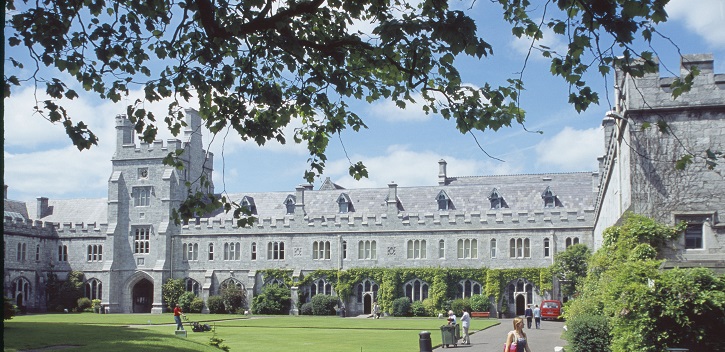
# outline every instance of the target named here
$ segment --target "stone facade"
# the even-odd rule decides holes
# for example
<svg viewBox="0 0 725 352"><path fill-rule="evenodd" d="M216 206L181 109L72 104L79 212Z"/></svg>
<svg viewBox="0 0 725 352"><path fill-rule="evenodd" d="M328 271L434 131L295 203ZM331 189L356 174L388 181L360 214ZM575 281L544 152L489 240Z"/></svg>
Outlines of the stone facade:
<svg viewBox="0 0 725 352"><path fill-rule="evenodd" d="M716 218L723 206L721 169L687 173L687 183L664 162L656 165L640 160L630 146L659 155L674 142L658 145L661 136L632 127L659 116L669 116L673 127L689 148L713 147L724 151L722 76L704 71L684 106L667 106L647 116L647 109L637 108L626 77L620 76L618 119L605 118L607 153L601 160L600 172L559 173L524 175L455 177L448 175L445 160L439 161L438 186L402 187L392 183L379 189L344 189L327 179L318 190L303 184L288 192L256 192L225 194L231 200L248 207L259 220L252 226L240 229L230 215L220 210L178 226L168 219L187 194L187 182L197 189L203 176L211 180L214 156L202 149L200 116L193 110L186 110L187 124L183 140L156 141L150 144L135 142L132 124L122 116L116 117L117 141L106 199L51 200L40 197L34 205L8 200L6 188L4 232L5 252L4 293L28 310L46 311L44 280L50 272L63 279L71 269L84 271L89 298L99 298L109 313L163 312L161 285L168 278L185 278L189 288L206 300L228 282L245 288L250 299L271 281L262 274L265 269L289 269L296 278L318 270L346 270L352 268L541 268L551 265L554 255L572 244L581 243L597 248L604 227L617 223L626 209L646 213L670 223L680 216L702 216L705 248L695 250L673 247L672 258L685 254L695 259L722 258L722 225ZM532 283L513 280L504 294L520 303L538 302L544 298L561 298L556 290L544 293ZM342 298L349 314L368 313L379 282L360 282L366 288ZM164 157L178 149L185 150L180 156L184 172L162 164ZM335 294L323 281L318 286L293 288L309 294L313 292ZM647 76L654 99L666 99L660 93L662 82ZM708 101L707 92L721 96ZM709 84L709 89L699 89L699 84ZM718 129L704 128L717 122ZM205 188L213 193L213 183Z"/></svg>

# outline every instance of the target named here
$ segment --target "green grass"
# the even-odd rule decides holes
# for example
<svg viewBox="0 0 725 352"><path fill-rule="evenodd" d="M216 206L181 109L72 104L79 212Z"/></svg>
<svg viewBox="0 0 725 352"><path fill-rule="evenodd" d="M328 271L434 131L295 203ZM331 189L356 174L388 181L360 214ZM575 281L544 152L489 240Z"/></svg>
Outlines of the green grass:
<svg viewBox="0 0 725 352"><path fill-rule="evenodd" d="M204 314L188 314L189 320L206 323L215 327L217 337L233 351L333 351L348 352L371 351L413 351L419 349L419 332L430 331L434 347L440 343L440 327L445 321L433 318L396 318L370 319L299 316L255 316L251 318L239 316ZM84 313L80 314L51 314L18 316L4 323L4 351L12 351L62 345L77 346L63 351L101 351L105 352L124 351L221 351L208 344L213 332L194 333L186 323L187 339L174 337L175 326L171 314L114 314L104 315ZM475 320L471 322L471 331L480 330L499 323L496 319Z"/></svg>

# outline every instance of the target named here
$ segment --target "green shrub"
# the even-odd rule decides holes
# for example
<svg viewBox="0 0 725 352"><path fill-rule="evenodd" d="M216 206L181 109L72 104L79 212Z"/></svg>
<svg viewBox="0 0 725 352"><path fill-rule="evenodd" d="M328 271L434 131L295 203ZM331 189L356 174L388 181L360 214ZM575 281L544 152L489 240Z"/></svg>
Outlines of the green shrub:
<svg viewBox="0 0 725 352"><path fill-rule="evenodd" d="M426 310L424 302L420 301L416 301L411 304L410 309L410 313L414 316L418 317L422 317L429 316L429 315Z"/></svg>
<svg viewBox="0 0 725 352"><path fill-rule="evenodd" d="M92 303L90 299L86 297L82 297L77 300L77 307L79 311L84 311L88 310L90 311L92 307Z"/></svg>
<svg viewBox="0 0 725 352"><path fill-rule="evenodd" d="M486 312L490 311L490 302L489 297L482 295L474 295L470 297L470 305L471 311L476 312Z"/></svg>
<svg viewBox="0 0 725 352"><path fill-rule="evenodd" d="M451 306L450 308L457 316L461 315L464 308L467 309L470 313L471 309L470 300L467 298L463 299L456 299L451 302Z"/></svg>
<svg viewBox="0 0 725 352"><path fill-rule="evenodd" d="M178 299L178 303L181 308L184 312L191 312L191 303L197 298L196 295L195 296L193 292L184 292Z"/></svg>
<svg viewBox="0 0 725 352"><path fill-rule="evenodd" d="M260 294L255 296L253 300L252 312L255 314L288 314L290 305L291 295L290 289L286 287L277 285L265 285Z"/></svg>
<svg viewBox="0 0 725 352"><path fill-rule="evenodd" d="M201 313L203 309L204 303L203 299L199 297L195 297L191 302L189 312L192 313Z"/></svg>
<svg viewBox="0 0 725 352"><path fill-rule="evenodd" d="M209 310L210 313L215 314L221 314L225 313L223 298L222 297L217 295L218 296L210 296L207 300L207 306Z"/></svg>
<svg viewBox="0 0 725 352"><path fill-rule="evenodd" d="M4 297L4 320L8 320L15 316L17 312L17 308L13 303L13 302L11 298Z"/></svg>
<svg viewBox="0 0 725 352"><path fill-rule="evenodd" d="M234 285L229 285L222 290L222 296L227 313L237 313L242 310L247 306L246 291Z"/></svg>
<svg viewBox="0 0 725 352"><path fill-rule="evenodd" d="M441 311L436 305L434 300L432 299L426 299L422 301L422 302L426 312L427 317L428 316L437 316Z"/></svg>
<svg viewBox="0 0 725 352"><path fill-rule="evenodd" d="M312 303L310 302L309 302L302 304L302 305L300 309L300 314L303 315L311 315L313 314Z"/></svg>
<svg viewBox="0 0 725 352"><path fill-rule="evenodd" d="M317 294L311 298L312 308L312 315L335 315L336 313L335 307L337 306L338 302L338 298L333 296L321 294Z"/></svg>
<svg viewBox="0 0 725 352"><path fill-rule="evenodd" d="M186 291L183 279L173 279L169 278L162 286L162 298L169 310L173 310L174 307L179 303L179 299Z"/></svg>
<svg viewBox="0 0 725 352"><path fill-rule="evenodd" d="M567 330L565 337L569 343L572 351L595 351L606 352L610 351L611 338L609 325L606 316L581 315L567 322Z"/></svg>
<svg viewBox="0 0 725 352"><path fill-rule="evenodd" d="M401 317L402 316L409 316L410 314L411 300L407 297L402 297L395 299L392 303L393 316Z"/></svg>

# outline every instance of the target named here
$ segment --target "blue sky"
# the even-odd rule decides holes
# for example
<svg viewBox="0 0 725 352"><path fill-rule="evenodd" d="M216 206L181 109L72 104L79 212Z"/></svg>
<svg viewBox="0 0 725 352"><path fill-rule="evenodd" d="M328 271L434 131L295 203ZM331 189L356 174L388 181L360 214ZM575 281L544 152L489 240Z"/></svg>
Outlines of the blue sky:
<svg viewBox="0 0 725 352"><path fill-rule="evenodd" d="M365 103L352 101L351 105L370 128L361 132L347 131L332 138L328 150L328 162L323 178L315 182L316 187L326 177L347 188L385 187L391 180L403 187L437 184L438 160L445 159L448 164L448 174L455 176L557 172L597 171L597 157L603 154L601 121L612 100L612 81L594 77L588 83L600 93L601 104L579 114L567 102L568 89L561 79L549 74L549 61L534 52L526 65L524 77L527 90L523 93L521 105L527 112L526 128L530 131L542 130L543 134L528 132L518 125L495 132L475 133L476 138L486 152L504 162L487 157L471 135L461 135L455 128L455 124L436 115L426 115L413 104L403 111L390 102ZM5 134L4 175L10 199L31 201L40 196L55 198L107 198L107 184L111 171L110 159L115 145L114 116L125 112L125 105L141 95L137 90L127 100L117 104L86 94L65 105L74 119L85 121L99 137L99 145L81 153L73 146L60 125L53 125L33 113L34 91L24 87L5 100ZM217 192L291 191L302 182L308 156L304 146L292 143L293 123L286 132L290 144L282 145L271 141L261 148L252 142L242 142L233 131L225 138L221 133L207 148L214 153L215 169L214 181ZM712 53L715 57L715 73L725 73L725 0L671 0L668 9L670 20L658 29L676 44L682 53ZM500 18L500 11L489 2L479 0L466 12L476 20L480 36L493 45L494 56L479 60L465 59L455 62L466 83L480 87L487 81L494 85L505 84L505 79L521 71L529 41L515 39ZM661 76L673 76L679 72L679 59L676 48L663 39L655 39L653 46L662 61ZM346 153L352 162L363 161L369 169L370 178L355 182L346 172L349 165ZM165 104L145 106L163 117ZM561 47L564 43L545 39L542 44L554 48ZM17 73L20 77L28 72L16 72L6 63L6 75ZM168 132L162 130L160 139L172 138ZM213 139L206 132L205 144Z"/></svg>

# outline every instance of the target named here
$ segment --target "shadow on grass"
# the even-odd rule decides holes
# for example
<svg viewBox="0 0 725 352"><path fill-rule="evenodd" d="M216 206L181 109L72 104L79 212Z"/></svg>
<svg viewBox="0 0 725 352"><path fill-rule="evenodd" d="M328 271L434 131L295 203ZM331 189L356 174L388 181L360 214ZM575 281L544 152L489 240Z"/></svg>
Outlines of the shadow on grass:
<svg viewBox="0 0 725 352"><path fill-rule="evenodd" d="M117 326L87 325L80 324L70 325L62 323L12 322L6 321L4 325L4 351L20 351L46 349L51 350L54 345L66 351L102 351L106 352L121 351L197 351L209 349L209 345L190 340L175 337L171 329L167 334L151 330Z"/></svg>

